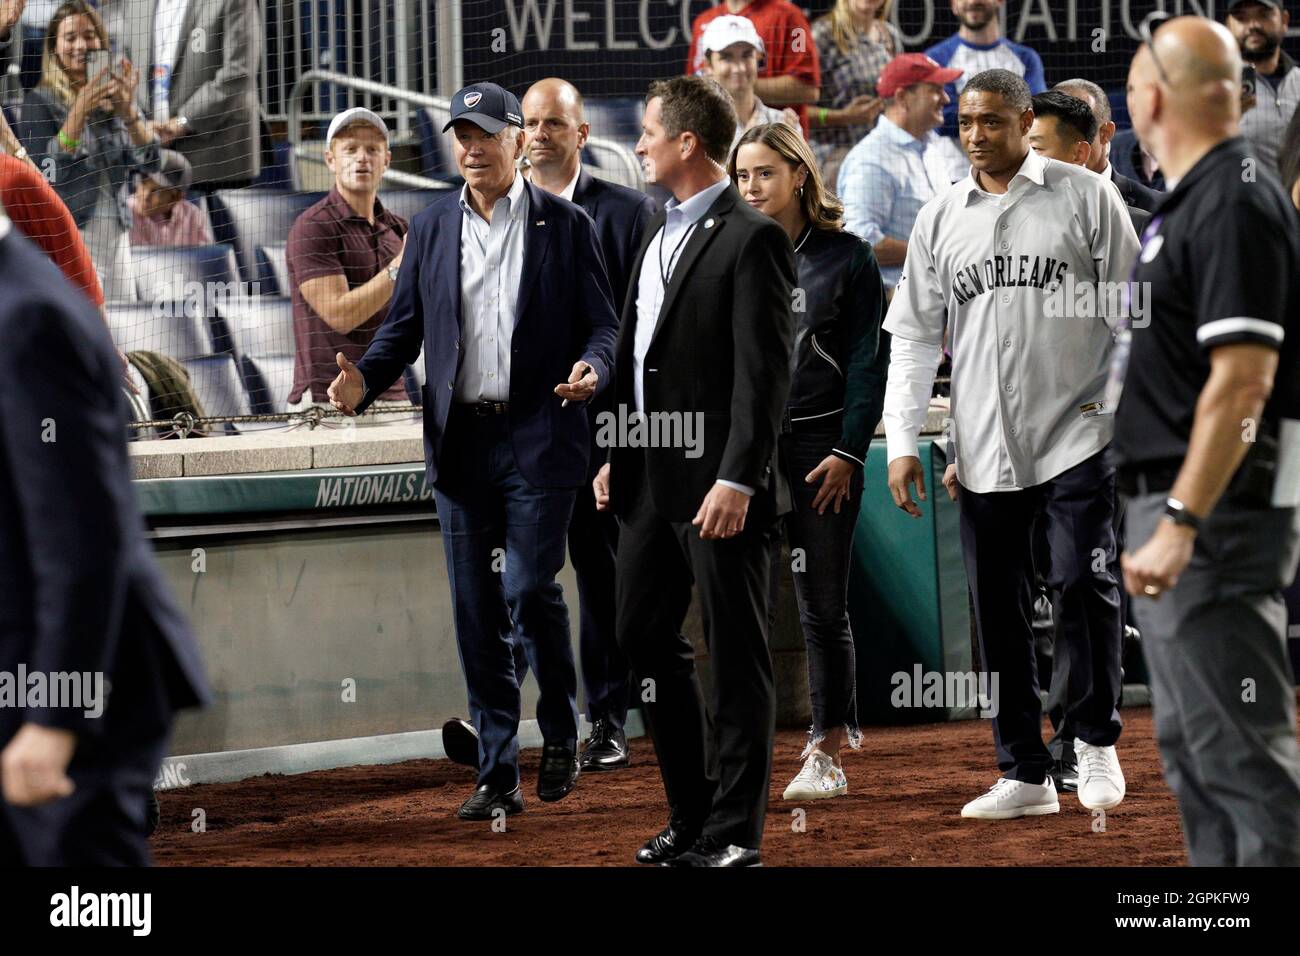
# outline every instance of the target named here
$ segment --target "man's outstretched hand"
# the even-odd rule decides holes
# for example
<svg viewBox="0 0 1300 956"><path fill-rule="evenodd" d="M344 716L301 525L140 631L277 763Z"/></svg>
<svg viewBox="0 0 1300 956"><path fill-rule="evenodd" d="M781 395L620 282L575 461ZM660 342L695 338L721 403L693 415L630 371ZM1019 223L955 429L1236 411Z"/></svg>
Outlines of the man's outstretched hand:
<svg viewBox="0 0 1300 956"><path fill-rule="evenodd" d="M585 401L594 395L598 382L597 372L585 361L579 360L573 367L567 383L557 385L554 389L554 393L564 399L563 405L567 406L571 402L580 402Z"/></svg>
<svg viewBox="0 0 1300 956"><path fill-rule="evenodd" d="M349 415L356 415L356 407L363 399L366 389L365 381L355 364L348 360L342 352L337 352L336 361L340 371L327 390L327 395L332 407Z"/></svg>

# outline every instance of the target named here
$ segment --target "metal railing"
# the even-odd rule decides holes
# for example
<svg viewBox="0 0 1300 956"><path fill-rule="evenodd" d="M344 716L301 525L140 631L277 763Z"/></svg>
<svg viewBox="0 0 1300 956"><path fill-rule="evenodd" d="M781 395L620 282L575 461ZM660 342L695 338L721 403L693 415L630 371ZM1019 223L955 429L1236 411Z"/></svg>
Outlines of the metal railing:
<svg viewBox="0 0 1300 956"><path fill-rule="evenodd" d="M313 85L326 83L430 110L436 136L450 117L450 99L405 89L332 71L313 69L301 75L288 94L288 132L293 171L293 189L302 189L297 167L304 162L324 165L323 155L303 145L302 131L303 121L316 118L304 114L303 102L307 92ZM589 137L587 143L597 163L588 169L594 175L637 189L643 189L645 184L642 168L633 151L616 141L599 137ZM390 168L383 179L411 188L440 188L446 185L443 181Z"/></svg>
<svg viewBox="0 0 1300 956"><path fill-rule="evenodd" d="M265 0L262 6L264 44L258 82L260 99L269 120L287 120L290 92L296 80L309 70L323 69L425 93L436 93L444 79L438 71L452 65L454 51L448 50L447 64L439 64L435 47L437 35L450 35L445 28L459 29L459 1L439 0L436 7L432 0ZM346 108L362 104L393 120L400 136L409 132L410 114L400 102L383 99L360 101L353 91L330 91L313 102L307 119L326 120Z"/></svg>

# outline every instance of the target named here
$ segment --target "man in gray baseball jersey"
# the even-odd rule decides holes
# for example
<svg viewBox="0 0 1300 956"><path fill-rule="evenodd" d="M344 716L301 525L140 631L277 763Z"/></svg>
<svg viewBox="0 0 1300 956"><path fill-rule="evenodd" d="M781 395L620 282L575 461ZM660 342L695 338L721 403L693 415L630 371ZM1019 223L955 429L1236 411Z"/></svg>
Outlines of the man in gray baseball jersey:
<svg viewBox="0 0 1300 956"><path fill-rule="evenodd" d="M1138 250L1137 238L1118 192L1088 170L1038 155L1026 140L1034 117L1025 80L1005 70L988 70L969 79L959 101L958 125L971 173L922 207L911 235L904 270L884 326L893 336L885 409L890 489L899 508L919 517L911 486L924 501L925 489L917 447L946 326L952 353L953 441L963 546L984 670L999 676L1000 697L992 726L1002 777L989 792L964 806L962 816L999 819L1058 812L1060 803L1048 772L1052 760L1041 736L1041 709L1032 646L1029 561L1034 517L1042 509L1050 553L1047 583L1061 597L1057 639L1069 658L1073 690L1066 714L1076 739L1081 804L1100 811L1119 805L1126 789L1114 745L1122 729L1119 714L1121 627L1113 526L1114 472L1102 455L1112 434L1112 411L1104 400L1113 331L1124 308L1119 292Z"/></svg>

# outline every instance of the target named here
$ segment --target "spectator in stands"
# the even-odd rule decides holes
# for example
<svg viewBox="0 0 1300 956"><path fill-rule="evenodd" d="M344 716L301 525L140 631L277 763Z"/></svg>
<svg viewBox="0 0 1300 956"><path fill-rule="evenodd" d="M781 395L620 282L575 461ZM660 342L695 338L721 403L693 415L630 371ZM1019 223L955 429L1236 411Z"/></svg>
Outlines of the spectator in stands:
<svg viewBox="0 0 1300 956"><path fill-rule="evenodd" d="M700 43L705 55L705 66L703 73L716 79L731 97L737 116L737 125L732 144L733 148L745 131L753 127L775 122L786 122L798 127L799 116L791 109L781 110L766 106L755 92L760 59L765 55L764 43L750 20L739 16L722 16L713 19L705 29Z"/></svg>
<svg viewBox="0 0 1300 956"><path fill-rule="evenodd" d="M161 166L156 172L136 175L135 190L130 199L133 217L130 239L132 245L158 246L210 245L214 240L208 217L200 207L184 198L192 183L192 167L183 154L173 150L162 150Z"/></svg>
<svg viewBox="0 0 1300 956"><path fill-rule="evenodd" d="M806 133L808 105L818 102L820 95L820 72L817 52L808 20L800 8L786 0L723 0L715 6L699 14L693 22L691 43L686 70L687 74L704 73L707 59L701 40L709 23L720 16L741 15L752 21L766 51L756 84L756 95L769 105L794 107Z"/></svg>
<svg viewBox="0 0 1300 956"><path fill-rule="evenodd" d="M877 85L880 74L893 56L902 51L903 43L898 31L887 19L894 0L837 0L831 11L812 23L812 33L817 50L821 72L821 96L816 108L809 111L809 140L824 180L828 185L836 182L840 164L848 151L872 129L884 105L884 99L878 95Z"/></svg>
<svg viewBox="0 0 1300 956"><path fill-rule="evenodd" d="M913 224L922 204L965 175L969 165L956 142L934 131L941 125L948 96L944 88L959 76L959 70L944 68L924 54L903 54L894 58L883 71L877 88L886 101L885 111L873 131L849 151L839 171L838 193L845 206L845 228L871 244L888 291L897 286Z"/></svg>
<svg viewBox="0 0 1300 956"><path fill-rule="evenodd" d="M67 207L45 178L30 162L6 155L0 155L0 211L7 215L17 229L30 239L56 264L71 283L81 289L98 309L104 306L104 295L88 250Z"/></svg>
<svg viewBox="0 0 1300 956"><path fill-rule="evenodd" d="M19 23L25 7L25 0L0 0L0 68L6 67L8 60L21 56L21 38L22 32Z"/></svg>
<svg viewBox="0 0 1300 956"><path fill-rule="evenodd" d="M52 180L52 184L69 209L89 249L108 299L132 299L128 236L133 218L124 189L132 172L158 169L160 148L136 104L140 72L125 58L90 76L87 65L92 51L110 51L109 37L97 12L84 0L70 0L59 7L50 22L44 41L41 82L24 96L18 135L33 160Z"/></svg>
<svg viewBox="0 0 1300 956"><path fill-rule="evenodd" d="M1032 95L1046 90L1043 65L1039 54L1028 46L1015 43L1001 36L999 14L1004 0L951 0L951 11L961 25L958 32L924 52L943 66L963 71L967 77L983 71L996 68L1005 69L1024 79ZM945 107L942 134L957 136L956 118L957 101L965 82L960 79L949 86L950 104Z"/></svg>
<svg viewBox="0 0 1300 956"><path fill-rule="evenodd" d="M1054 89L1083 101L1092 112L1097 122L1097 132L1090 143L1090 154L1087 164L1088 168L1115 183L1128 206L1151 212L1159 200L1158 193L1133 179L1120 174L1110 161L1111 144L1116 132L1116 125L1113 120L1109 99L1101 87L1089 80L1081 78L1073 78L1057 84Z"/></svg>
<svg viewBox="0 0 1300 956"><path fill-rule="evenodd" d="M1085 101L1059 90L1052 90L1033 96L1034 121L1028 135L1029 146L1038 154L1070 164L1088 167L1092 143L1097 137L1097 119ZM1140 236L1150 218L1149 212L1125 203L1136 233Z"/></svg>
<svg viewBox="0 0 1300 956"><path fill-rule="evenodd" d="M1274 172L1278 172L1279 158L1278 151L1285 131L1300 103L1300 72L1293 59L1280 47L1289 27L1289 13L1283 9L1280 0L1237 0L1228 6L1226 23L1238 43L1242 57L1248 67L1253 66L1257 77L1254 96L1243 95L1241 132L1252 147L1252 152Z"/></svg>
<svg viewBox="0 0 1300 956"><path fill-rule="evenodd" d="M164 146L181 151L193 165L195 186L202 193L251 185L262 169L262 128L257 88L257 70L262 60L263 28L258 0L102 0L105 19L124 54L147 68L149 114Z"/></svg>
<svg viewBox="0 0 1300 956"><path fill-rule="evenodd" d="M387 126L379 115L358 106L336 115L328 128L325 160L336 181L326 197L304 211L291 228L285 250L293 308L296 361L293 386L288 398L290 412L313 406L330 408L326 392L338 371L335 354L342 352L351 362L361 358L386 316L402 259L407 221L382 207L377 194L390 161ZM408 402L400 381L379 396L375 410Z"/></svg>
<svg viewBox="0 0 1300 956"><path fill-rule="evenodd" d="M1300 208L1300 110L1298 110L1292 119L1284 136L1279 154L1279 161L1282 185L1299 210Z"/></svg>

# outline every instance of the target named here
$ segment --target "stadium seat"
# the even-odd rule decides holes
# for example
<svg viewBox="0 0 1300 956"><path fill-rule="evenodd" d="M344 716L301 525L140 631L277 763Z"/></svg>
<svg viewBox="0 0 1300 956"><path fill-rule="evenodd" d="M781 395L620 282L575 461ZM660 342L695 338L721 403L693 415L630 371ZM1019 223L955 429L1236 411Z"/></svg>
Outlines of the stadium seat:
<svg viewBox="0 0 1300 956"><path fill-rule="evenodd" d="M227 415L246 415L250 413L250 403L237 371L234 354L225 353L187 359L183 363L189 373L192 386L206 414L210 416Z"/></svg>
<svg viewBox="0 0 1300 956"><path fill-rule="evenodd" d="M239 371L248 394L252 410L259 414L284 412L293 381L295 350L291 300L279 297L258 297L227 305L222 311L225 321L232 334L238 358Z"/></svg>
<svg viewBox="0 0 1300 956"><path fill-rule="evenodd" d="M220 190L210 195L209 210L216 239L233 245L241 277L249 283L257 280L256 250L258 246L270 246L286 242L292 225L301 213L324 197L325 193L300 193L250 188L234 190Z"/></svg>
<svg viewBox="0 0 1300 956"><path fill-rule="evenodd" d="M197 299L205 304L217 299L240 295L239 275L232 249L226 244L204 246L133 246L131 250L132 270L141 301L158 302Z"/></svg>
<svg viewBox="0 0 1300 956"><path fill-rule="evenodd" d="M175 311L175 303L193 301L208 322L211 331L214 353L231 350L230 336L217 309L221 303L244 296L231 248L223 243L209 246L131 247L132 265L137 291L141 301L162 306L167 311Z"/></svg>
<svg viewBox="0 0 1300 956"><path fill-rule="evenodd" d="M449 186L444 189L405 189L384 190L379 193L379 200L384 207L409 222L416 214L454 190Z"/></svg>
<svg viewBox="0 0 1300 956"><path fill-rule="evenodd" d="M196 302L183 302L176 308L156 309L153 304L107 304L106 311L109 328L115 344L123 352L142 350L157 352L182 360L214 353L209 325L200 313Z"/></svg>
<svg viewBox="0 0 1300 956"><path fill-rule="evenodd" d="M286 258L286 245L281 243L273 245L258 246L256 251L257 271L256 288L249 291L253 294L259 292L264 295L281 296L286 297L290 295L290 286Z"/></svg>

